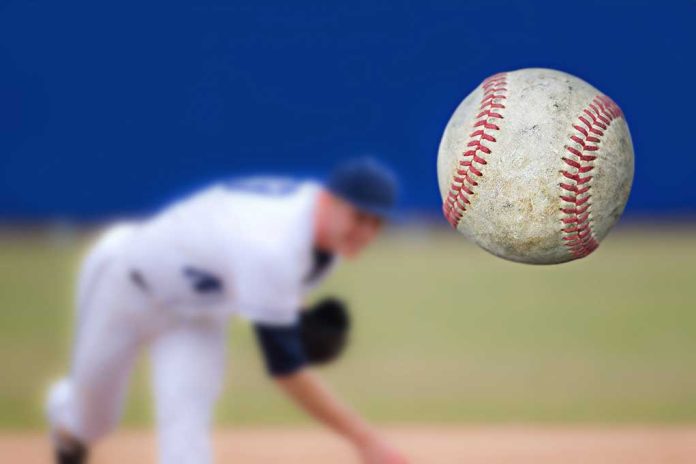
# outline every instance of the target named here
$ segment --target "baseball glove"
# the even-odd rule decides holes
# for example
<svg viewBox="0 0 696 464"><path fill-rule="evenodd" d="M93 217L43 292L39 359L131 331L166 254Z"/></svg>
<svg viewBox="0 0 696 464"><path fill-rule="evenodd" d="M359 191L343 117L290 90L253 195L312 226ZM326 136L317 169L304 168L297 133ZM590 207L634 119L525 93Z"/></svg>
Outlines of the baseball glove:
<svg viewBox="0 0 696 464"><path fill-rule="evenodd" d="M346 304L341 300L334 298L326 298L301 312L300 321L300 329L302 344L307 358L310 364L317 365L325 364L336 360L344 350L348 342L351 322L349 313Z"/></svg>

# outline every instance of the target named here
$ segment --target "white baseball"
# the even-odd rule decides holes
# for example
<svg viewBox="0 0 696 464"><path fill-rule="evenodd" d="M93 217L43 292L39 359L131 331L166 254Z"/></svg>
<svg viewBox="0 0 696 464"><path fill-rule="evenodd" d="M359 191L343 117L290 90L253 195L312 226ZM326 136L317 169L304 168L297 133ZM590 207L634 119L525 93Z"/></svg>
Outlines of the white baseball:
<svg viewBox="0 0 696 464"><path fill-rule="evenodd" d="M450 224L487 251L506 259L528 263L547 264L563 262L584 257L594 251L621 215L629 196L634 170L633 148L629 131L621 109L607 96L577 77L551 69L524 69L497 74L486 79L459 105L448 123L440 143L437 168L444 213Z"/></svg>

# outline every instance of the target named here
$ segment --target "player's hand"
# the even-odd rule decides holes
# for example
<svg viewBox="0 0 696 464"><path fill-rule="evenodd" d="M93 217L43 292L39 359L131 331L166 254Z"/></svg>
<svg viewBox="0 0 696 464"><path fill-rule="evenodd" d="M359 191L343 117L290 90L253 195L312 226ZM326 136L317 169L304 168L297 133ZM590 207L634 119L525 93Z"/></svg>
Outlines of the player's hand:
<svg viewBox="0 0 696 464"><path fill-rule="evenodd" d="M358 449L359 453L364 464L409 464L409 462L403 454L386 442L380 439L373 439L359 446Z"/></svg>

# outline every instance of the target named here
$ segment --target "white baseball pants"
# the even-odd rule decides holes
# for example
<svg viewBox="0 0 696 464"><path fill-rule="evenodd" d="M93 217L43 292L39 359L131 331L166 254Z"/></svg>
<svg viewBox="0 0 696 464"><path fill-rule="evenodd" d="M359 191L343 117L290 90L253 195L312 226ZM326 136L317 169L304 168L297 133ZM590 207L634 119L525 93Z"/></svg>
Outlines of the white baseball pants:
<svg viewBox="0 0 696 464"><path fill-rule="evenodd" d="M89 445L113 430L119 420L130 374L137 356L144 347L150 350L161 464L204 464L212 461L209 431L213 407L221 389L226 361L226 340L227 318L183 318L165 309L153 306L144 292L129 277L129 269L120 257L120 250L134 229L133 225L119 225L109 230L98 242L84 262L78 285L76 337L69 376L54 384L49 393L47 411L52 429L60 429Z"/></svg>

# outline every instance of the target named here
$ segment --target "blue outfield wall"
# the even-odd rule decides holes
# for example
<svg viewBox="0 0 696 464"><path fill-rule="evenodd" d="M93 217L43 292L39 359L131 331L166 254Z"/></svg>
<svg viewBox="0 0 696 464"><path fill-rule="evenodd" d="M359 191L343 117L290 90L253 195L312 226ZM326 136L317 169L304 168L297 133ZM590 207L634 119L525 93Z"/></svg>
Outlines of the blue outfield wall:
<svg viewBox="0 0 696 464"><path fill-rule="evenodd" d="M693 142L694 64L696 1L609 1L295 2L257 2L128 3L11 1L0 4L0 219L61 217L86 219L147 210L192 187L219 177L254 172L324 174L336 160L358 153L376 153L395 165L404 182L404 209L436 212L440 207L434 168L439 137L453 109L482 79L495 72L535 66L556 68L578 75L611 96L623 108L632 131L637 160L634 187L627 214L696 214L696 150Z"/></svg>

